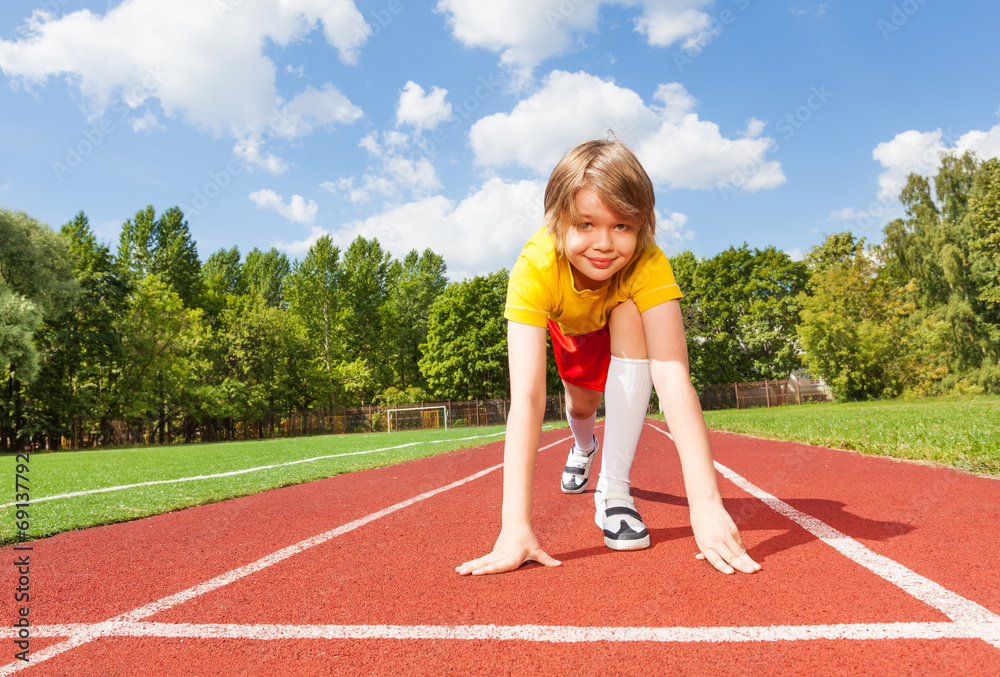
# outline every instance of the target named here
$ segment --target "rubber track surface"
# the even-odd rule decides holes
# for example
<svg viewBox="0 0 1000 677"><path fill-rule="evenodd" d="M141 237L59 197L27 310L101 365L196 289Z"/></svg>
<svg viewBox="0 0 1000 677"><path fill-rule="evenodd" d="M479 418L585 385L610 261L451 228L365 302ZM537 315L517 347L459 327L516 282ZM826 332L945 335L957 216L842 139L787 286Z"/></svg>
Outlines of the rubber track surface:
<svg viewBox="0 0 1000 677"><path fill-rule="evenodd" d="M290 674L301 675L558 675L1000 675L1000 588L995 553L1000 552L1000 481L948 469L822 448L712 432L724 502L738 524L751 555L765 567L760 574L724 576L696 558L676 451L661 422L649 421L643 432L633 473L633 494L653 539L649 550L627 553L609 551L593 521L593 494L563 495L557 486L569 444L565 429L544 433L536 471L534 523L543 547L564 563L556 569L529 563L513 574L460 578L453 567L489 550L499 530L502 469L502 442L125 523L59 535L32 544L31 663L14 660L14 595L6 593L7 654L0 654L0 674L133 676ZM16 567L2 566L2 591L16 588ZM886 580L884 570L912 573L912 585ZM15 561L13 548L3 549L4 562ZM860 551L868 565L843 554ZM738 474L743 488L724 474Z"/></svg>

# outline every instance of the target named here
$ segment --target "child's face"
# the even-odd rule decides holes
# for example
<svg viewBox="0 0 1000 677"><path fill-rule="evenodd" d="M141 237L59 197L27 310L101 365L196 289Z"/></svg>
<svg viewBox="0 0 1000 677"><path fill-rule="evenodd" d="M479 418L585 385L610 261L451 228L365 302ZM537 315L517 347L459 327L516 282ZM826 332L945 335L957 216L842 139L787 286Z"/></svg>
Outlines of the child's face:
<svg viewBox="0 0 1000 677"><path fill-rule="evenodd" d="M566 228L566 250L569 261L573 269L574 281L578 289L596 288L609 279L629 262L637 246L638 230L637 225L619 217L610 211L594 190L585 188L578 191L575 198L577 211L581 221Z"/></svg>

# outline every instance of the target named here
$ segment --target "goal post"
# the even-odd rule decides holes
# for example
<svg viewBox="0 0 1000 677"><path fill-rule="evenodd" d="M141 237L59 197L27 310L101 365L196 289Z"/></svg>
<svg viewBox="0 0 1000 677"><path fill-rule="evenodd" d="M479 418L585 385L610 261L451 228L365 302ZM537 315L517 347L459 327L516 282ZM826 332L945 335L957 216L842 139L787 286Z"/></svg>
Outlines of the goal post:
<svg viewBox="0 0 1000 677"><path fill-rule="evenodd" d="M433 429L443 428L448 430L448 410L445 405L438 406L395 408L387 410L387 432L402 430Z"/></svg>

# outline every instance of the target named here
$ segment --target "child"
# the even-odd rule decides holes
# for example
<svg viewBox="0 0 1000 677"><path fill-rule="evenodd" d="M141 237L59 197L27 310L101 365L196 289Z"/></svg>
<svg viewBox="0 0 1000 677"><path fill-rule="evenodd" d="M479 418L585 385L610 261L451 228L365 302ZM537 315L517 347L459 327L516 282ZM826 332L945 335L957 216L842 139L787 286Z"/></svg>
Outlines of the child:
<svg viewBox="0 0 1000 677"><path fill-rule="evenodd" d="M596 412L603 393L606 403L606 420L600 476L595 494L597 525L603 529L606 545L619 551L649 547L649 536L629 494L629 474L648 405L651 385L655 386L680 457L694 535L702 557L723 573L754 572L761 568L746 552L734 522L723 507L699 401L690 380L684 330L679 303L680 293L665 255L656 245L653 185L633 154L619 141L588 141L570 150L552 172L544 195L545 224L528 242L511 273L506 309L512 399L505 443L501 532L491 553L456 567L459 574L487 574L513 570L529 559L550 567L561 564L541 549L531 524L531 488L545 405L546 327L551 334L557 365L565 387L568 419L574 440L560 485L565 493L581 493L587 485L598 442L593 434Z"/></svg>

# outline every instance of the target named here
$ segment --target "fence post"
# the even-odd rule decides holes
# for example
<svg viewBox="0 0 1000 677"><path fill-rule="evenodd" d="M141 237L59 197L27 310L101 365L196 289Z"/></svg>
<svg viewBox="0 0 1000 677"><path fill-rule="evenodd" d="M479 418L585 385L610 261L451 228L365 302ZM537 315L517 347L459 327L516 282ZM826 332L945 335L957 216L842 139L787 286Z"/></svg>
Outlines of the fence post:
<svg viewBox="0 0 1000 677"><path fill-rule="evenodd" d="M739 411L740 408L739 393L738 383L733 383L734 386L736 398L736 407Z"/></svg>
<svg viewBox="0 0 1000 677"><path fill-rule="evenodd" d="M767 407L770 408L769 386L767 380L765 380L765 392Z"/></svg>
<svg viewBox="0 0 1000 677"><path fill-rule="evenodd" d="M797 404L801 405L801 399L800 394L799 383L798 379L795 379L795 383L797 400Z"/></svg>

